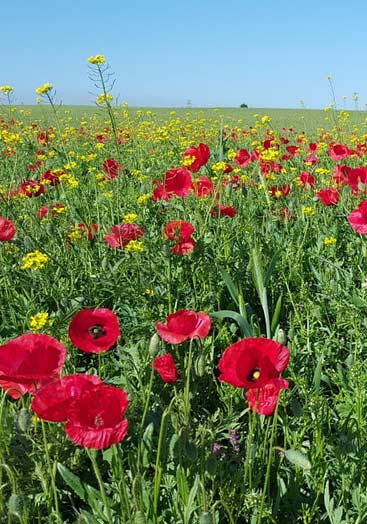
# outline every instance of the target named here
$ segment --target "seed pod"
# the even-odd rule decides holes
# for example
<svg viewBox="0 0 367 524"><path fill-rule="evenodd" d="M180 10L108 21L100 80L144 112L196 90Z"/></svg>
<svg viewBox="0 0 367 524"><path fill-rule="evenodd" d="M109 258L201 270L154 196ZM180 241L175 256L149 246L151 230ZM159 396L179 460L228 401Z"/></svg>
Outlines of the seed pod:
<svg viewBox="0 0 367 524"><path fill-rule="evenodd" d="M278 342L283 345L285 345L287 340L285 333L285 331L281 328L278 329L277 338L277 342Z"/></svg>
<svg viewBox="0 0 367 524"><path fill-rule="evenodd" d="M159 348L160 339L158 334L156 333L151 337L148 350L151 357L155 357L158 354Z"/></svg>
<svg viewBox="0 0 367 524"><path fill-rule="evenodd" d="M23 433L25 433L29 428L31 424L32 420L32 416L28 409L24 408L21 408L16 419L16 425L19 430Z"/></svg>
<svg viewBox="0 0 367 524"><path fill-rule="evenodd" d="M199 524L212 524L212 517L210 513L206 512L202 513L199 520Z"/></svg>
<svg viewBox="0 0 367 524"><path fill-rule="evenodd" d="M198 377L202 377L204 375L205 371L205 358L203 354L202 354L196 359L195 364L195 371Z"/></svg>
<svg viewBox="0 0 367 524"><path fill-rule="evenodd" d="M23 495L12 494L9 499L8 504L9 513L21 518L23 517L25 511L25 507L26 503L25 498Z"/></svg>

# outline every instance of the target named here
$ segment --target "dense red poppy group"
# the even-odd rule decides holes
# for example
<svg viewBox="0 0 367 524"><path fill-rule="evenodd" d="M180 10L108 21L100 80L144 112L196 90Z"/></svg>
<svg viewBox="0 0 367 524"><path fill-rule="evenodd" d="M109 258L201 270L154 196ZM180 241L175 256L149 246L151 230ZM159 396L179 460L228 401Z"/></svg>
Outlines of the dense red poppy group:
<svg viewBox="0 0 367 524"><path fill-rule="evenodd" d="M0 386L15 400L27 393L33 395L32 408L39 418L49 421L65 423L65 433L76 444L95 449L103 449L123 440L127 433L128 420L124 417L129 404L126 392L119 388L106 384L99 377L85 374L61 375L67 353L65 345L47 334L24 334L0 346ZM257 338L242 340L227 348L219 362L220 380L241 388L248 388L247 398L251 408L264 415L273 413L278 399L279 391L288 387L288 382L280 377L280 373L286 369L289 359L289 352L287 348L271 340ZM107 308L81 310L71 320L68 331L70 340L77 348L88 353L98 353L112 349L121 334L117 315ZM159 336L168 344L177 345L189 340L202 339L208 336L211 328L211 320L207 313L181 310L168 315L165 323L157 322L155 326ZM177 382L179 375L172 353L167 352L155 358L152 365L166 383Z"/></svg>

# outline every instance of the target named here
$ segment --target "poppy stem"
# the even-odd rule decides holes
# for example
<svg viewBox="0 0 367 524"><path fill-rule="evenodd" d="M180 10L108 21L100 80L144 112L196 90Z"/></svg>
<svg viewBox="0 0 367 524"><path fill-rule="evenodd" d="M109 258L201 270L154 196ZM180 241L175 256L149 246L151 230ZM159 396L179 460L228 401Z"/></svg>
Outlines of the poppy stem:
<svg viewBox="0 0 367 524"><path fill-rule="evenodd" d="M167 270L167 274L168 294L168 311L170 315L172 312L172 275L171 258L171 254L168 254Z"/></svg>
<svg viewBox="0 0 367 524"><path fill-rule="evenodd" d="M245 487L248 480L249 485L249 489L252 489L252 454L253 440L255 429L257 418L257 414L255 410L249 412L249 430L247 442L246 455L245 463L244 468L244 479L243 484Z"/></svg>
<svg viewBox="0 0 367 524"><path fill-rule="evenodd" d="M193 339L190 340L188 358L186 370L186 380L184 392L185 419L185 423L188 427L189 424L191 407L190 404L190 378L192 363L192 351Z"/></svg>
<svg viewBox="0 0 367 524"><path fill-rule="evenodd" d="M104 504L108 521L112 523L112 518L111 511L105 488L102 477L96 458L96 454L94 450L90 451L87 448L86 451L91 461L95 475L97 479L103 503Z"/></svg>
<svg viewBox="0 0 367 524"><path fill-rule="evenodd" d="M154 369L152 365L151 367L151 371L149 383L148 388L146 395L144 410L142 417L141 424L141 431L143 431L144 430L145 422L149 406L154 376Z"/></svg>
<svg viewBox="0 0 367 524"><path fill-rule="evenodd" d="M59 507L56 487L55 482L55 471L51 464L51 462L48 447L47 437L46 435L45 424L43 420L41 420L41 426L42 430L43 442L45 453L48 470L50 478L52 495L54 499L55 510L56 514L56 522L62 524L62 519L59 511Z"/></svg>
<svg viewBox="0 0 367 524"><path fill-rule="evenodd" d="M269 445L269 452L265 479L263 489L261 500L259 514L258 512L257 524L261 524L265 500L270 478L270 472L272 463L273 449L273 444L276 431L277 424L278 412L279 398L278 400L274 414L272 427Z"/></svg>

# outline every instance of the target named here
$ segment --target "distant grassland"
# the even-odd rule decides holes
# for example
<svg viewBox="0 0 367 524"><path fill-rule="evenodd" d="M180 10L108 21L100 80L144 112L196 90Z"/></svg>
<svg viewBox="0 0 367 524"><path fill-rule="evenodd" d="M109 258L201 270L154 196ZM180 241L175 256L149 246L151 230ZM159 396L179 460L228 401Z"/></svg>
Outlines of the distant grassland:
<svg viewBox="0 0 367 524"><path fill-rule="evenodd" d="M238 127L248 128L253 125L258 118L267 115L271 118L270 125L276 129L293 127L298 132L304 131L308 134L316 132L319 127L329 130L336 126L336 119L338 112L319 110L295 109L240 108L161 108L139 107L128 107L131 117L139 116L141 110L145 117L148 111L152 112L158 120L164 121L174 116L182 118L198 118L223 120L223 123ZM67 106L61 105L58 110L61 117L70 116L74 125L83 119L97 115L102 119L106 119L105 109L95 106ZM25 110L27 118L40 120L45 124L52 125L53 120L52 109L47 105L23 106L15 106L19 110ZM349 111L350 117L348 124L352 133L354 127L359 127L367 123L367 111ZM120 107L116 106L116 119L122 112Z"/></svg>

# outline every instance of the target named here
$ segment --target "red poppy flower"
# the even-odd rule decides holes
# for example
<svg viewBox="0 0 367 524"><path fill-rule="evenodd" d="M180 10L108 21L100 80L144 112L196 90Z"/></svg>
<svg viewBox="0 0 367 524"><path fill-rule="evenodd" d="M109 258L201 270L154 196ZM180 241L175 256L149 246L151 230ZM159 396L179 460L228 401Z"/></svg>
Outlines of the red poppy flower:
<svg viewBox="0 0 367 524"><path fill-rule="evenodd" d="M88 390L92 389L97 385L103 383L99 377L85 374L74 374L65 376L56 381L47 384L38 391L33 399L31 406L39 418L54 422L62 422L67 420L71 404L80 399L83 394Z"/></svg>
<svg viewBox="0 0 367 524"><path fill-rule="evenodd" d="M175 221L172 221L166 224L164 228L163 235L172 241L174 241L177 243L171 249L174 254L179 255L184 255L192 251L196 244L195 240L191 236L195 231L195 227L191 224L184 221L179 220Z"/></svg>
<svg viewBox="0 0 367 524"><path fill-rule="evenodd" d="M177 168L173 168L167 171L165 175L162 183L152 182L157 185L152 197L154 201L161 199L169 200L174 195L184 197L188 197L190 192L194 187L190 171L182 166Z"/></svg>
<svg viewBox="0 0 367 524"><path fill-rule="evenodd" d="M183 155L183 159L192 157L194 159L192 163L187 167L191 172L195 173L203 166L207 163L210 156L210 149L206 144L200 143L198 147L191 147L186 150Z"/></svg>
<svg viewBox="0 0 367 524"><path fill-rule="evenodd" d="M337 185L341 186L345 185L349 183L349 174L352 170L353 169L348 166L339 164L334 168L333 172L333 176L332 178L335 182Z"/></svg>
<svg viewBox="0 0 367 524"><path fill-rule="evenodd" d="M12 240L16 233L16 227L14 223L9 219L3 218L5 217L0 217L0 242L4 242Z"/></svg>
<svg viewBox="0 0 367 524"><path fill-rule="evenodd" d="M196 313L190 310L181 310L167 316L167 324L160 323L156 323L155 326L160 337L165 341L171 344L178 344L186 340L195 338L196 337L203 339L207 336L211 328L211 321L209 316L204 313Z"/></svg>
<svg viewBox="0 0 367 524"><path fill-rule="evenodd" d="M337 161L338 161L347 157L351 155L352 151L346 146L339 144L337 144L333 143L335 144L330 144L330 146L327 153L332 160Z"/></svg>
<svg viewBox="0 0 367 524"><path fill-rule="evenodd" d="M251 410L255 410L258 414L267 415L272 415L275 410L279 396L280 390L288 388L288 381L281 378L272 379L272 380L260 388L251 388L245 393Z"/></svg>
<svg viewBox="0 0 367 524"><path fill-rule="evenodd" d="M94 449L104 449L123 440L127 433L128 421L124 416L128 406L128 398L126 392L119 388L102 383L84 392L79 399L71 404L65 429L67 435L75 444Z"/></svg>
<svg viewBox="0 0 367 524"><path fill-rule="evenodd" d="M219 362L219 368L221 372L219 380L226 382L234 386L244 388L257 388L261 387L273 379L278 377L281 372L285 370L288 364L290 356L288 348L272 340L263 338L248 338L239 341L227 348L224 352Z"/></svg>
<svg viewBox="0 0 367 524"><path fill-rule="evenodd" d="M234 163L242 168L246 167L252 160L251 156L247 150L245 149L241 149L237 151L236 155L233 160L234 160Z"/></svg>
<svg viewBox="0 0 367 524"><path fill-rule="evenodd" d="M105 171L106 175L106 180L111 180L115 178L119 175L120 172L124 170L124 165L120 164L116 159L110 158L105 160L101 168Z"/></svg>
<svg viewBox="0 0 367 524"><path fill-rule="evenodd" d="M199 177L195 184L195 191L196 195L200 198L202 198L209 195L212 195L214 190L213 185L211 181L208 177L204 176L200 176L202 177Z"/></svg>
<svg viewBox="0 0 367 524"><path fill-rule="evenodd" d="M24 334L8 342L0 347L0 387L8 390L8 394L14 398L18 398L27 392L33 393L43 385L58 377L64 363L66 356L66 349L60 342L50 336L42 334Z"/></svg>
<svg viewBox="0 0 367 524"><path fill-rule="evenodd" d="M363 234L367 234L367 200L360 203L357 209L353 210L348 217L348 221L353 229L358 233Z"/></svg>
<svg viewBox="0 0 367 524"><path fill-rule="evenodd" d="M100 308L98 309L83 309L76 314L71 321L69 328L69 337L74 346L86 352L93 353L99 353L110 349L116 342L120 335L120 329L117 316L110 310L106 308Z"/></svg>
<svg viewBox="0 0 367 524"><path fill-rule="evenodd" d="M93 223L89 225L82 223L78 223L78 227L84 237L87 232L88 241L89 240L93 240L95 237L99 229L99 225L95 223Z"/></svg>
<svg viewBox="0 0 367 524"><path fill-rule="evenodd" d="M353 169L351 167L347 173L347 183L353 190L357 191L361 188L360 187L367 184L367 168L363 166L358 167Z"/></svg>
<svg viewBox="0 0 367 524"><path fill-rule="evenodd" d="M288 184L281 186L273 186L269 188L269 193L270 191L271 196L274 196L278 198L282 197L286 197L289 193L291 188L292 187Z"/></svg>
<svg viewBox="0 0 367 524"><path fill-rule="evenodd" d="M139 225L135 224L125 224L115 225L110 228L110 233L105 235L104 237L106 241L111 247L116 248L120 248L125 246L132 240L136 240L146 233L141 229Z"/></svg>
<svg viewBox="0 0 367 524"><path fill-rule="evenodd" d="M59 202L55 202L51 205L47 205L42 207L37 211L36 216L39 218L45 218L48 216L55 216L58 214L58 210L63 210L65 209L65 205Z"/></svg>
<svg viewBox="0 0 367 524"><path fill-rule="evenodd" d="M41 175L40 180L46 181L48 183L52 186L56 186L60 184L60 178L61 174L65 174L63 173L65 172L57 174L53 173L50 169L43 174Z"/></svg>
<svg viewBox="0 0 367 524"><path fill-rule="evenodd" d="M321 190L316 193L317 198L325 205L328 206L335 205L339 202L340 196L339 190L335 188L326 188Z"/></svg>
<svg viewBox="0 0 367 524"><path fill-rule="evenodd" d="M155 358L153 362L153 368L157 371L164 382L168 383L172 383L176 382L179 376L178 371L175 364L174 359L171 353L167 353L163 355Z"/></svg>
<svg viewBox="0 0 367 524"><path fill-rule="evenodd" d="M22 193L28 197L35 197L40 196L40 195L45 193L46 190L44 185L39 181L35 180L25 180L21 185L21 193Z"/></svg>
<svg viewBox="0 0 367 524"><path fill-rule="evenodd" d="M307 187L305 186L307 185L312 188L315 185L316 181L314 176L310 173L306 171L300 174L298 178L301 186L303 188Z"/></svg>
<svg viewBox="0 0 367 524"><path fill-rule="evenodd" d="M233 218L237 215L237 211L235 207L231 206L228 206L217 204L210 212L213 217L224 216Z"/></svg>

